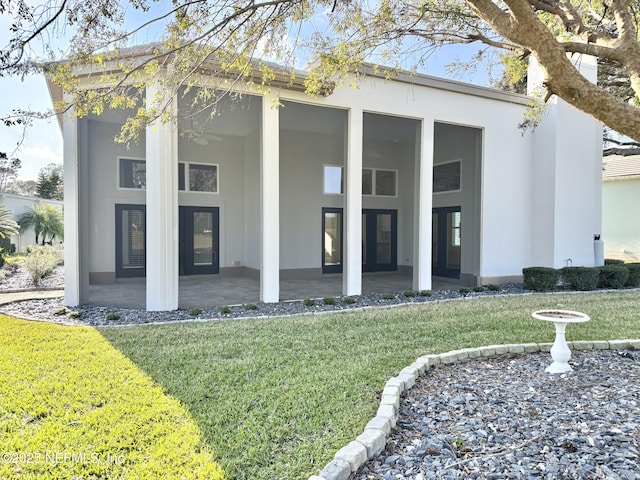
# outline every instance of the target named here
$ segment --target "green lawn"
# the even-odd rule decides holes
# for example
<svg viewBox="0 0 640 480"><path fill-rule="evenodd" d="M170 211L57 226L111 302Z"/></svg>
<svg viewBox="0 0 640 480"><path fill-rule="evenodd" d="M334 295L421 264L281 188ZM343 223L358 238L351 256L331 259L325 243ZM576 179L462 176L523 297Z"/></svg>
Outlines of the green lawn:
<svg viewBox="0 0 640 480"><path fill-rule="evenodd" d="M177 400L169 396L143 372L107 342L95 329L63 327L44 323L21 321L0 314L0 479L85 479L223 478L221 468L214 462L211 446L204 441L200 430L187 411Z"/></svg>
<svg viewBox="0 0 640 480"><path fill-rule="evenodd" d="M592 322L567 327L567 340L593 340L640 338L639 292L537 295L472 299L396 309L290 318L99 329L106 338L190 411L229 478L250 480L303 479L321 469L332 457L336 450L355 438L377 410L377 397L387 379L421 355L490 344L554 341L553 325L531 319L533 309L562 308L583 311L591 316Z"/></svg>

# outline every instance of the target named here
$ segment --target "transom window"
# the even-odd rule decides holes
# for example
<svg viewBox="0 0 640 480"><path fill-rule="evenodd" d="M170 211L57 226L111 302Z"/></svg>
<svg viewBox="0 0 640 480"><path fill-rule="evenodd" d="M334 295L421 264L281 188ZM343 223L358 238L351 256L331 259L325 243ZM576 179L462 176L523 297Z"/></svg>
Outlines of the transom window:
<svg viewBox="0 0 640 480"><path fill-rule="evenodd" d="M218 165L213 164L179 163L178 168L178 185L180 191L218 193Z"/></svg>
<svg viewBox="0 0 640 480"><path fill-rule="evenodd" d="M433 193L456 192L461 190L461 160L455 160L455 161L434 165L433 170Z"/></svg>
<svg viewBox="0 0 640 480"><path fill-rule="evenodd" d="M146 189L146 162L142 159L119 158L119 188L138 189Z"/></svg>
<svg viewBox="0 0 640 480"><path fill-rule="evenodd" d="M397 194L397 170L375 169L363 168L362 185L362 191L363 195L378 196L391 196L395 197Z"/></svg>
<svg viewBox="0 0 640 480"><path fill-rule="evenodd" d="M362 194L368 196L390 196L395 197L397 194L397 170L367 168L363 168L362 173ZM324 181L323 190L325 194L340 194L344 193L344 178L342 166L324 165Z"/></svg>

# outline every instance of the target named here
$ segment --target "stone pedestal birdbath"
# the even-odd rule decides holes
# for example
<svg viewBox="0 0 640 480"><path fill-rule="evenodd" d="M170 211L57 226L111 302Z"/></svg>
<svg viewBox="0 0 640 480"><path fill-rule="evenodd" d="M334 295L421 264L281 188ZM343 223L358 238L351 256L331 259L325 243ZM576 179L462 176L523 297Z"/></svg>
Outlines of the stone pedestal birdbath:
<svg viewBox="0 0 640 480"><path fill-rule="evenodd" d="M591 319L586 314L579 312L564 310L539 310L532 314L533 318L540 320L549 321L555 323L555 340L550 351L553 363L544 370L549 373L563 373L573 371L568 362L571 357L571 352L566 342L565 335L566 327L568 323L577 323L589 321Z"/></svg>

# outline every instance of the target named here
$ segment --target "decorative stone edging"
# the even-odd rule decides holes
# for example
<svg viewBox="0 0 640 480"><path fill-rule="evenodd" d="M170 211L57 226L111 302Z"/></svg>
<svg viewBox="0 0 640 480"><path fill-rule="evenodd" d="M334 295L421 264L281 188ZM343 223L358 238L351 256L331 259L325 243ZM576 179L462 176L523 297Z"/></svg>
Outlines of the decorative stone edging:
<svg viewBox="0 0 640 480"><path fill-rule="evenodd" d="M390 379L383 389L377 415L365 427L364 431L353 441L336 452L333 460L326 465L318 475L312 475L308 480L348 480L351 474L355 472L367 461L384 450L387 436L396 425L400 402L400 395L414 385L417 378L425 374L428 369L436 365L457 363L464 360L508 354L542 352L550 352L553 343L518 344L494 345L450 351L445 353L420 356L415 362L400 371L398 375ZM567 342L571 350L614 350L631 348L640 349L640 339L630 339L628 340L596 341L581 341Z"/></svg>

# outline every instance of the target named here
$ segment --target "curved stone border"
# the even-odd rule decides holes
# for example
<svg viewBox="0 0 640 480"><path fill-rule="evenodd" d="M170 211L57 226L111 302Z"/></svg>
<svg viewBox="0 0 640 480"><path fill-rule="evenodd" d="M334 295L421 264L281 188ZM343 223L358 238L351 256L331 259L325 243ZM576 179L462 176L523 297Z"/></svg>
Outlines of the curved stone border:
<svg viewBox="0 0 640 480"><path fill-rule="evenodd" d="M415 362L401 370L398 375L390 379L384 386L377 414L365 427L364 431L353 441L336 452L333 460L329 462L319 474L311 476L308 480L348 480L351 474L356 471L367 461L384 450L387 436L396 425L398 417L401 394L413 386L417 378L425 374L430 367L441 364L451 364L470 359L517 353L550 352L553 343L529 343L518 344L494 345L450 351L445 353L421 356ZM631 348L640 349L640 339L630 340L596 341L581 341L567 342L571 350L614 350Z"/></svg>

